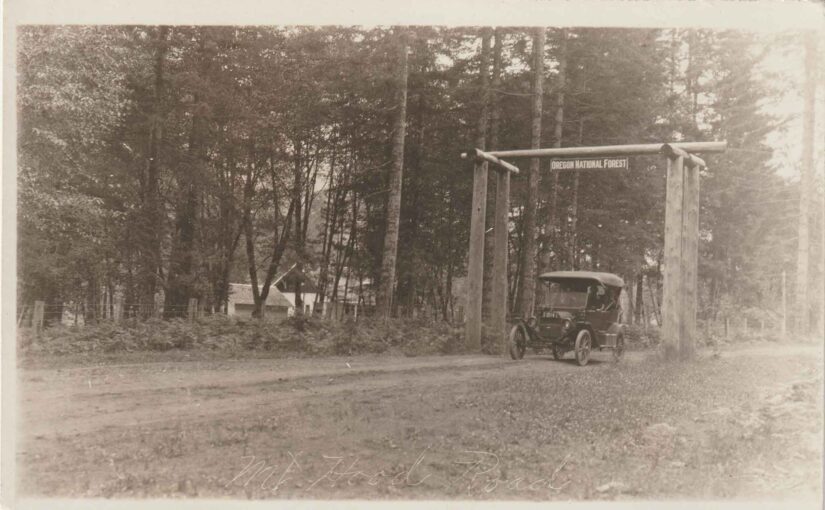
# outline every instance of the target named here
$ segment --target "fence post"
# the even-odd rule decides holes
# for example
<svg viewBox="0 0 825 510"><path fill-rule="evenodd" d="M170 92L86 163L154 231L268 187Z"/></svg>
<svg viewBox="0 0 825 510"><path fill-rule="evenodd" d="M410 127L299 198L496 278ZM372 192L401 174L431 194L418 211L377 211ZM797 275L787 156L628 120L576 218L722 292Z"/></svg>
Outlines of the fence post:
<svg viewBox="0 0 825 510"><path fill-rule="evenodd" d="M37 299L34 304L34 309L32 323L36 336L39 336L43 329L44 317L44 307L45 303Z"/></svg>
<svg viewBox="0 0 825 510"><path fill-rule="evenodd" d="M195 320L197 316L198 300L197 298L190 298L188 305L188 320L191 321Z"/></svg>
<svg viewBox="0 0 825 510"><path fill-rule="evenodd" d="M21 312L19 318L18 316L17 325L18 329L19 329L25 318L29 313L30 309L31 308L27 305L23 305Z"/></svg>

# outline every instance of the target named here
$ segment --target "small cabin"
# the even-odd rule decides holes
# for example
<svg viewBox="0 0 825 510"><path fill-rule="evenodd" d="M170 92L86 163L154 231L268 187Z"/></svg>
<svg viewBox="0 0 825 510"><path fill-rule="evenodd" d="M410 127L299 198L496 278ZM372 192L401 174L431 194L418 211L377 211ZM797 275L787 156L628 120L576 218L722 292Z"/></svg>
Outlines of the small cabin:
<svg viewBox="0 0 825 510"><path fill-rule="evenodd" d="M245 317L251 317L254 309L254 301L251 284L230 283L227 312L228 316ZM285 318L293 313L293 306L290 302L276 286L272 285L266 300L264 318Z"/></svg>

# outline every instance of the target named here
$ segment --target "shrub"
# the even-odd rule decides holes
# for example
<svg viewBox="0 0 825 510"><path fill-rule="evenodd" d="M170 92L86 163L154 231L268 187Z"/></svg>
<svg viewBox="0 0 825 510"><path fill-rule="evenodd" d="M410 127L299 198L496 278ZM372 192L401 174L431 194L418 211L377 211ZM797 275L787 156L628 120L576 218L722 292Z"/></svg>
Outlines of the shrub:
<svg viewBox="0 0 825 510"><path fill-rule="evenodd" d="M46 329L40 338L34 339L30 331L21 329L19 343L22 353L68 354L73 353L190 350L224 351L245 350L310 355L346 355L395 351L411 356L462 352L463 329L445 323L411 319L380 320L362 317L357 323L351 320L331 321L313 317L292 317L281 322L273 321L241 320L216 314L193 322L180 319L165 320L153 319L142 321L131 319L116 323L103 323L78 327L60 326Z"/></svg>

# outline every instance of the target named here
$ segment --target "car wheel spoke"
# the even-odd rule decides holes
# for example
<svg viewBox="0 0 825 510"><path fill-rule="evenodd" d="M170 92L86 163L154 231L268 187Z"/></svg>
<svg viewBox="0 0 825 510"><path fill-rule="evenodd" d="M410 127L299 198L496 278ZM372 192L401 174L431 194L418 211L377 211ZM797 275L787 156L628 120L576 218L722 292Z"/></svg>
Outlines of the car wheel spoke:
<svg viewBox="0 0 825 510"><path fill-rule="evenodd" d="M589 332L585 330L580 332L576 340L575 350L577 361L580 366L586 365L589 359L591 348L591 337Z"/></svg>

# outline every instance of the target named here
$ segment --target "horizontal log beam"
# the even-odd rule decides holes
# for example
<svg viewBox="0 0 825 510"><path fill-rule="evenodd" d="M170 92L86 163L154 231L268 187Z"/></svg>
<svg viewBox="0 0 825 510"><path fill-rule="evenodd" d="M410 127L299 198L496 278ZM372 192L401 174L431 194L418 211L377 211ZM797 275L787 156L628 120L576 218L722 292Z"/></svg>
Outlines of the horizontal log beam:
<svg viewBox="0 0 825 510"><path fill-rule="evenodd" d="M645 155L661 154L664 145L683 150L688 153L693 153L697 152L708 153L724 152L727 147L727 141L720 142L682 142L647 144L602 146L532 149L497 151L491 151L487 154L498 158L567 157L620 156Z"/></svg>
<svg viewBox="0 0 825 510"><path fill-rule="evenodd" d="M461 154L461 159L467 159L472 158L479 160L486 161L515 174L519 174L519 169L514 165L502 160L488 152L475 148Z"/></svg>
<svg viewBox="0 0 825 510"><path fill-rule="evenodd" d="M702 168L707 166L704 160L694 155L693 155L678 147L670 144L664 144L662 147L661 153L672 159L679 157L685 158L685 164L691 168L698 167Z"/></svg>

